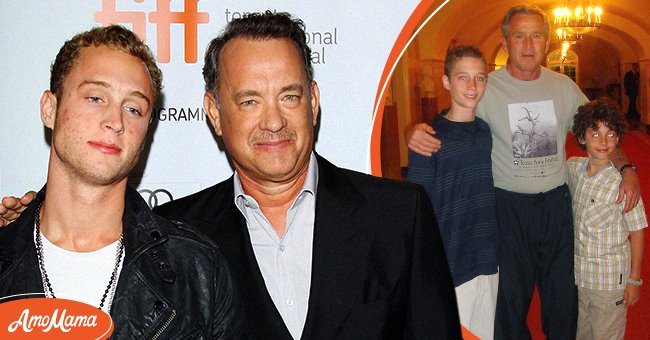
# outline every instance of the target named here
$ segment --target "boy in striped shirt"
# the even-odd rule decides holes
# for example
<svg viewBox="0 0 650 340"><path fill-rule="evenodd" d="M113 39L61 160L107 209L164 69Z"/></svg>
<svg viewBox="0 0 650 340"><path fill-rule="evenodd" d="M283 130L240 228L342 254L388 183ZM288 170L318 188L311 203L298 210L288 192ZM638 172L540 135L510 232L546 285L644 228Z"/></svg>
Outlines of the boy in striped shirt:
<svg viewBox="0 0 650 340"><path fill-rule="evenodd" d="M487 79L487 63L479 49L469 45L462 45L449 50L445 60L445 73L442 78L443 86L450 92L451 102L450 107L435 118L432 125L443 146L438 152L428 157L410 151L407 180L424 186L432 202L442 237L455 288L461 324L475 335L482 339L492 339L494 335L494 323L498 284L497 261L497 235L495 201L491 157L492 139L489 124L475 115L476 108L486 89Z"/></svg>

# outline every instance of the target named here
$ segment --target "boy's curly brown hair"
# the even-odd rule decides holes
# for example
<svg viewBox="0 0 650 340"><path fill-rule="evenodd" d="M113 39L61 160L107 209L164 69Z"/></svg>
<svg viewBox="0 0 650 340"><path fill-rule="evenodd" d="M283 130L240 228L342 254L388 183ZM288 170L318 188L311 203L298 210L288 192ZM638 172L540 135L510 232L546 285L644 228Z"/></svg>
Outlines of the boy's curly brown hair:
<svg viewBox="0 0 650 340"><path fill-rule="evenodd" d="M584 140L587 128L598 129L598 125L601 121L610 129L616 133L619 138L618 144L620 144L624 135L625 125L620 109L616 103L610 97L601 97L585 104L579 107L577 113L574 117L572 130L575 139L582 151L586 149L585 145L579 142Z"/></svg>

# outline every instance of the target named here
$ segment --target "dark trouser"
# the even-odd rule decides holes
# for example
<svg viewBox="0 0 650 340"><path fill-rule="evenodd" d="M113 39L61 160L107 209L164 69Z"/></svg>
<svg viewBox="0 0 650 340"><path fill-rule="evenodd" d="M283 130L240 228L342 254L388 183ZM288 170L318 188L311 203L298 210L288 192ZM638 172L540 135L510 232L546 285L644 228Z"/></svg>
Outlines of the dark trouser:
<svg viewBox="0 0 650 340"><path fill-rule="evenodd" d="M537 284L541 302L541 311L542 327L547 339L575 339L578 307L577 290L574 281L574 237L570 194L567 186L564 185L545 193L533 194L522 194L496 189L497 220L499 231L498 255L499 261L499 288L497 302L495 326L495 339L530 339L531 335L527 325L527 317L535 284Z"/></svg>
<svg viewBox="0 0 650 340"><path fill-rule="evenodd" d="M628 95L629 102L628 109L626 116L628 122L638 124L640 120L640 114L637 109L636 104L637 95Z"/></svg>

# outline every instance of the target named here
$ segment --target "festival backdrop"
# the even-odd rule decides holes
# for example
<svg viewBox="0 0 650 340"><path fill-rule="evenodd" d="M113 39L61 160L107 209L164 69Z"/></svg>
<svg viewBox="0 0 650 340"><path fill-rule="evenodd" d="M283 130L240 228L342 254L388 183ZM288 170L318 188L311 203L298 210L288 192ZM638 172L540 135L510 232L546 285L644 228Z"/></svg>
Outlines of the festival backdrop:
<svg viewBox="0 0 650 340"><path fill-rule="evenodd" d="M403 46L419 18L413 17L422 6L434 1L403 0L251 1L217 0L67 0L63 1L3 0L0 4L0 196L23 194L27 189L38 190L45 183L49 151L48 134L39 117L39 97L49 86L49 68L62 44L75 34L95 26L117 23L135 31L152 49L164 74L164 89L153 113L154 119L149 136L150 142L130 180L152 206L184 196L210 186L231 176L232 170L222 145L214 135L202 107L203 81L201 74L203 55L208 42L220 32L226 23L248 12L265 10L289 12L305 22L317 81L321 90L321 110L315 147L318 152L340 166L369 173L370 138L376 101L382 100L381 84L389 74L388 60L396 61L401 51L394 46L401 36Z"/></svg>

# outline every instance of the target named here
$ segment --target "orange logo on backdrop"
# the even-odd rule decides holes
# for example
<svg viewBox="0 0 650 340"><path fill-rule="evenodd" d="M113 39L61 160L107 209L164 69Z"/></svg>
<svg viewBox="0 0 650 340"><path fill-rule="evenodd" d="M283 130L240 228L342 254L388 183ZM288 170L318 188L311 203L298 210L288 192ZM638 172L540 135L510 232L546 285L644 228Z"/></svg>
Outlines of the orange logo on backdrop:
<svg viewBox="0 0 650 340"><path fill-rule="evenodd" d="M206 12L198 12L198 0L184 0L184 12L171 12L170 7L170 0L156 0L156 10L147 14L146 12L128 11L117 11L115 4L117 0L102 0L102 10L95 13L94 17L95 21L104 25L129 23L133 25L133 30L142 40L146 42L146 23L147 19L156 26L157 60L161 63L166 63L170 62L170 32L171 24L182 24L184 27L184 54L186 63L197 63L198 24L205 24L209 22L209 14ZM145 0L131 0L137 3L141 3Z"/></svg>
<svg viewBox="0 0 650 340"><path fill-rule="evenodd" d="M56 298L27 298L0 303L0 339L12 339L106 339L112 334L114 327L112 320L108 314L93 306L78 301Z"/></svg>

